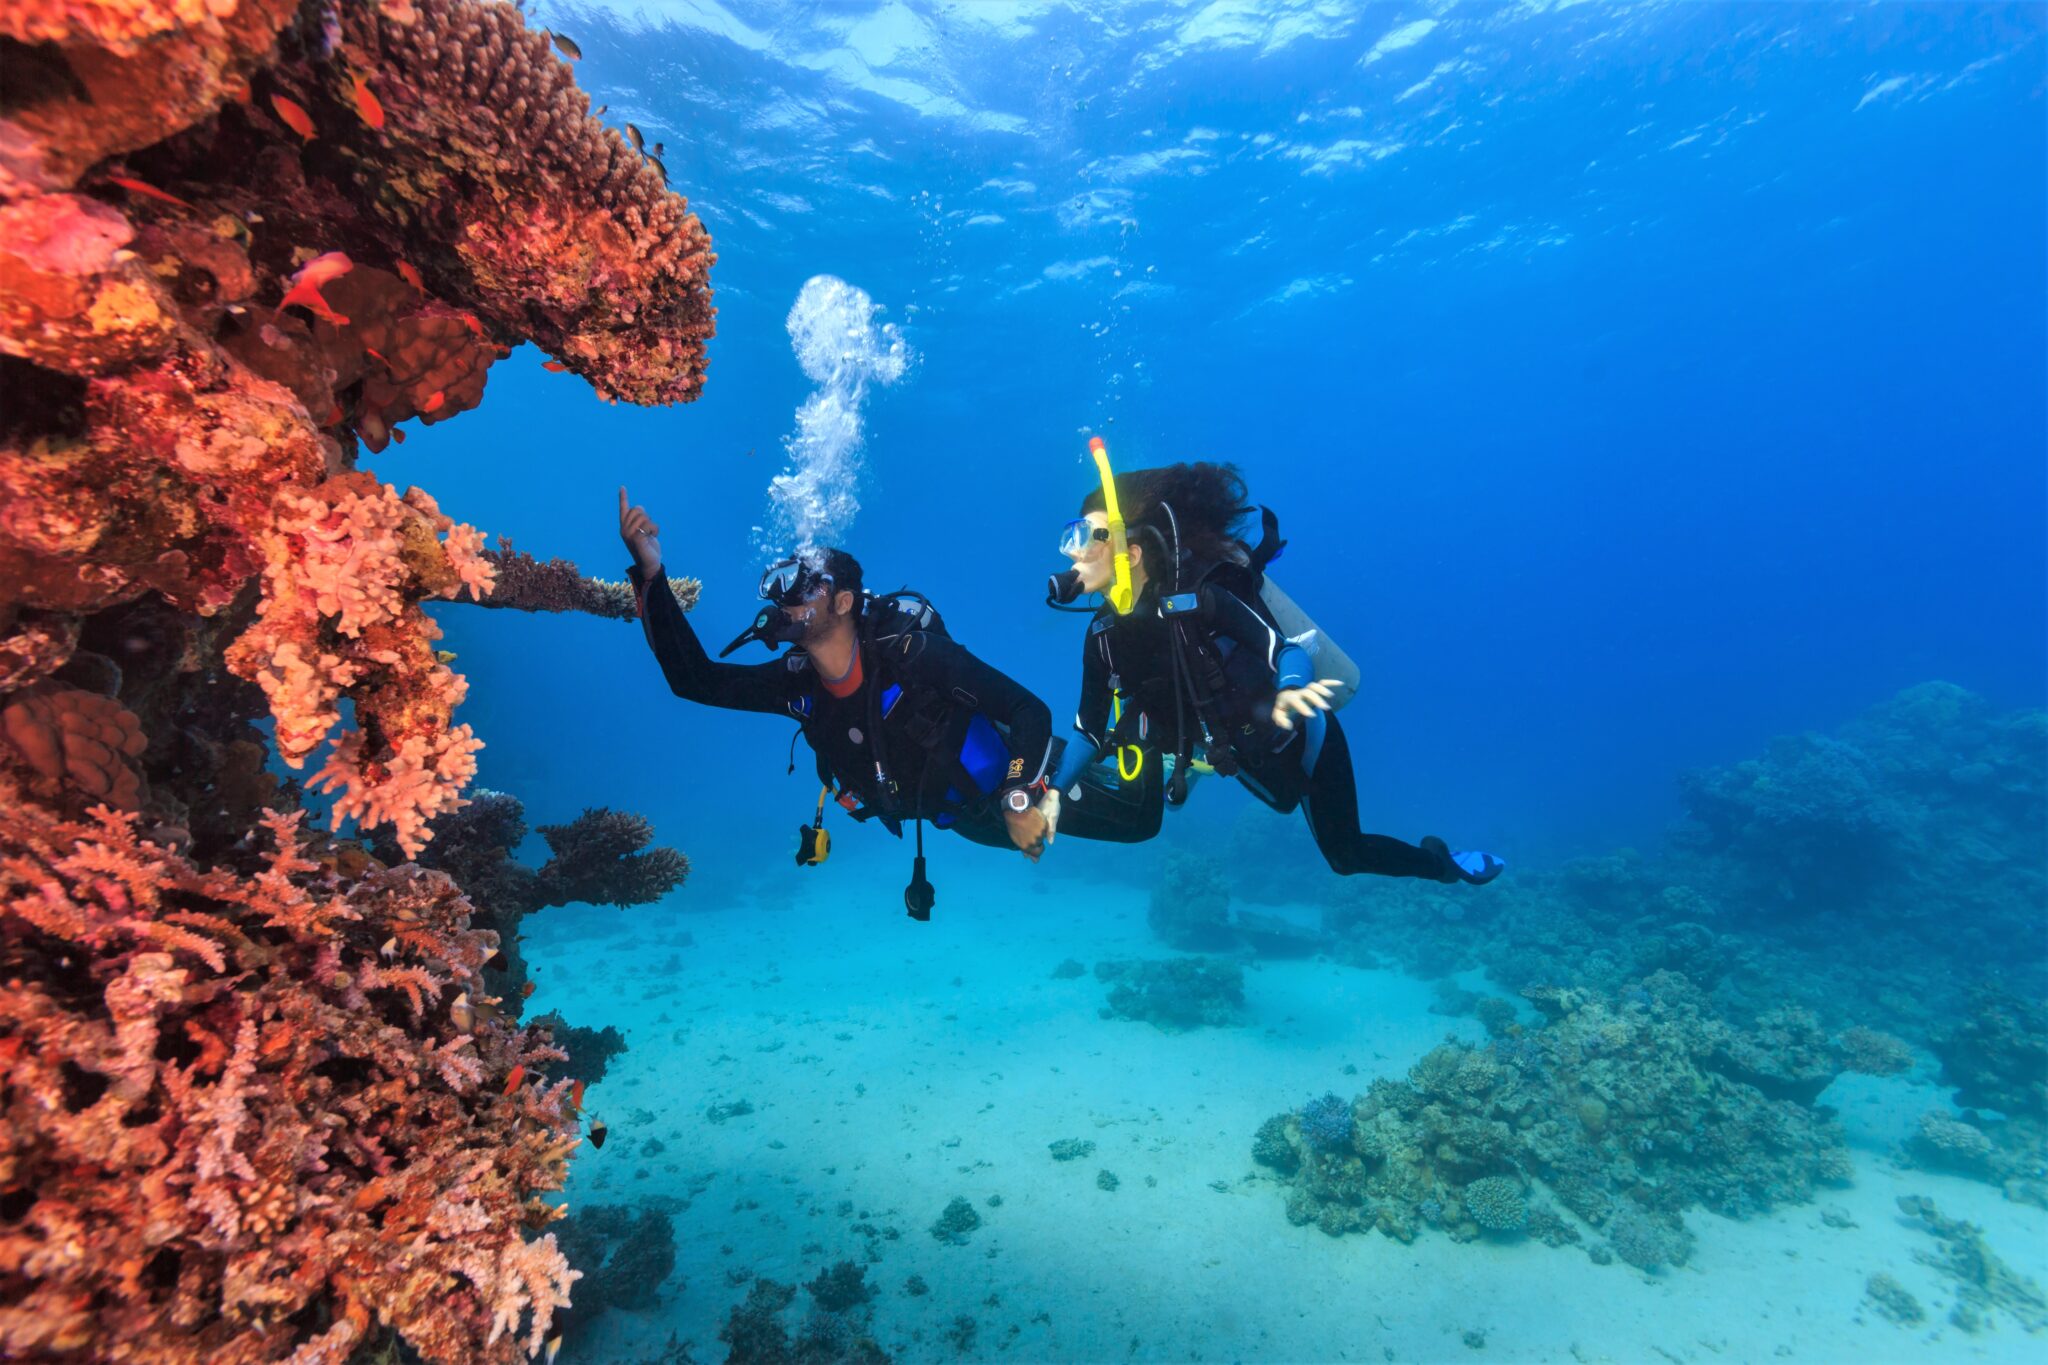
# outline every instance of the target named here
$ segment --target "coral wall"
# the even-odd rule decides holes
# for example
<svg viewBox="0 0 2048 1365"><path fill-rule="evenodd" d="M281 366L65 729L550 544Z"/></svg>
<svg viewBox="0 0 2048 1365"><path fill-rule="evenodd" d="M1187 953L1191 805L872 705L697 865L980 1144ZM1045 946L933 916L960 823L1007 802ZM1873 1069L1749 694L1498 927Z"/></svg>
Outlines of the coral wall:
<svg viewBox="0 0 2048 1365"><path fill-rule="evenodd" d="M617 596L562 565L487 553L481 531L356 467L356 457L478 404L494 362L531 339L608 401L685 402L699 393L712 323L709 238L657 171L591 116L568 68L511 5L456 0L34 0L0 8L0 1110L0 1354L9 1358L340 1361L359 1350L494 1363L541 1353L576 1278L546 1229L579 1129L563 1055L492 994L508 948L450 876L410 861L463 805L480 740L454 717L465 691L423 602L490 599L506 565L525 609L601 608ZM673 886L683 865L628 817L599 813L618 836L588 851L591 874L617 864L641 900ZM331 822L379 832L375 851L306 831L300 786L273 759L331 796Z"/></svg>

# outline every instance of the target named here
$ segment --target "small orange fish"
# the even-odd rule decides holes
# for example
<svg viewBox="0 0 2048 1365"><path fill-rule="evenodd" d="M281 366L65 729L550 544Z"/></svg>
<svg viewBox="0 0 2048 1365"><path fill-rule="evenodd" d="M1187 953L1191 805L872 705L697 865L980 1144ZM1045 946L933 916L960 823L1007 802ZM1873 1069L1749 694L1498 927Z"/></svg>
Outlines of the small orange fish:
<svg viewBox="0 0 2048 1365"><path fill-rule="evenodd" d="M583 1106L585 1090L585 1082L579 1079L574 1084L571 1094L571 1104L573 1110L580 1112Z"/></svg>
<svg viewBox="0 0 2048 1365"><path fill-rule="evenodd" d="M533 981L529 980L523 984L521 992L523 998L530 998L534 993L536 989L536 985Z"/></svg>
<svg viewBox="0 0 2048 1365"><path fill-rule="evenodd" d="M526 1068L522 1065L515 1065L509 1073L502 1093L508 1097L518 1089L526 1074Z"/></svg>
<svg viewBox="0 0 2048 1365"><path fill-rule="evenodd" d="M297 103L284 95L273 93L269 101L277 115L289 128L303 139L309 141L316 137L316 125L307 111Z"/></svg>
<svg viewBox="0 0 2048 1365"><path fill-rule="evenodd" d="M423 280L416 268L403 261L397 261L395 267L397 272L412 288L421 293L425 292Z"/></svg>
<svg viewBox="0 0 2048 1365"><path fill-rule="evenodd" d="M464 311L458 315L467 328L475 335L480 338L486 336L483 326L473 313Z"/></svg>
<svg viewBox="0 0 2048 1365"><path fill-rule="evenodd" d="M571 61L581 60L582 55L580 46L571 39L559 33L551 34L555 47L567 58Z"/></svg>
<svg viewBox="0 0 2048 1365"><path fill-rule="evenodd" d="M293 277L286 293L278 306L280 310L288 306L301 306L337 326L347 325L349 319L334 312L319 292L320 287L353 270L353 261L344 252L334 251L325 253L307 262Z"/></svg>
<svg viewBox="0 0 2048 1365"><path fill-rule="evenodd" d="M181 198L156 188L142 181L124 176L108 176L110 182L124 189L191 210L193 205Z"/></svg>
<svg viewBox="0 0 2048 1365"><path fill-rule="evenodd" d="M556 373L565 372L568 367L561 362L554 360L550 360L543 363L543 369L549 372Z"/></svg>
<svg viewBox="0 0 2048 1365"><path fill-rule="evenodd" d="M324 426L332 426L340 424L344 419L345 414L339 405L335 405L322 424Z"/></svg>
<svg viewBox="0 0 2048 1365"><path fill-rule="evenodd" d="M400 445L404 444L407 438L406 433L402 428L392 427L390 431L391 438Z"/></svg>
<svg viewBox="0 0 2048 1365"><path fill-rule="evenodd" d="M422 408L423 413L431 413L443 406L445 396L443 391L437 390L427 396Z"/></svg>
<svg viewBox="0 0 2048 1365"><path fill-rule="evenodd" d="M383 355L374 348L365 346L365 353L384 364L388 367L389 363Z"/></svg>
<svg viewBox="0 0 2048 1365"><path fill-rule="evenodd" d="M593 1118L589 1136L594 1147L601 1149L608 1135L608 1129L601 1119Z"/></svg>
<svg viewBox="0 0 2048 1365"><path fill-rule="evenodd" d="M364 122L374 130L381 130L385 127L386 117L382 104L361 75L352 75L352 99L357 112Z"/></svg>

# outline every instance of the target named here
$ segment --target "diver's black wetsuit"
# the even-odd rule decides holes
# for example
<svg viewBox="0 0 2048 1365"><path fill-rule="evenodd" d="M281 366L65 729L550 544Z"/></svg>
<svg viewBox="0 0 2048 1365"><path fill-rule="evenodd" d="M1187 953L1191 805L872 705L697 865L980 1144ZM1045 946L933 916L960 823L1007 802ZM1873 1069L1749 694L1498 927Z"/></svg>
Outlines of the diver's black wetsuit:
<svg viewBox="0 0 2048 1365"><path fill-rule="evenodd" d="M771 662L747 665L720 663L708 657L660 570L650 577L630 569L644 631L673 693L687 700L722 708L796 718L819 761L820 777L861 802L856 818L878 817L899 834L901 822L923 818L951 827L978 844L1011 847L998 796L1043 782L1059 753L1047 707L1040 699L945 635L917 630L861 641L861 686L848 697L832 696L805 652L793 649ZM995 775L976 781L961 760L977 715L993 724L1008 755L997 755ZM1142 835L1119 833L1112 825L1068 830L1084 837L1126 840ZM1104 816L1124 817L1098 802Z"/></svg>
<svg viewBox="0 0 2048 1365"><path fill-rule="evenodd" d="M1212 583L1199 588L1197 616L1222 663L1210 723L1226 736L1240 766L1236 777L1258 798L1279 812L1304 809L1320 852L1336 873L1457 880L1445 857L1398 839L1360 831L1352 759L1336 715L1322 712L1286 731L1272 723L1271 711L1278 688L1301 686L1313 678L1309 653L1282 636L1237 595ZM1161 596L1150 586L1129 615L1120 616L1106 606L1093 618L1084 647L1083 682L1075 726L1077 737L1058 773L1062 787L1080 770L1081 750L1097 756L1115 746L1135 744L1149 751L1145 768L1158 768L1160 755L1181 751L1180 725L1194 726L1190 748L1198 757L1204 748L1199 716L1176 678L1171 622L1161 612ZM1122 721L1112 727L1113 691L1124 697Z"/></svg>

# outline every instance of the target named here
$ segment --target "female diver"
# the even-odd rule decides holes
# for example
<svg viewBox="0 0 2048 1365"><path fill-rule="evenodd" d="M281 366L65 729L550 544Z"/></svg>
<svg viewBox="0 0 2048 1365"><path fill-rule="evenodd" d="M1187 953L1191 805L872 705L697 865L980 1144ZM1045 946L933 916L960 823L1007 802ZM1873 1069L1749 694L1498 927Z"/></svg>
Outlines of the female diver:
<svg viewBox="0 0 2048 1365"><path fill-rule="evenodd" d="M1090 442L1103 481L1063 531L1060 548L1073 567L1051 579L1048 603L1065 609L1085 593L1104 595L1087 631L1074 739L1067 746L1046 811L1056 822L1060 800L1085 800L1076 784L1090 765L1114 750L1122 778L1134 782L1144 766L1173 758L1163 800L1176 805L1185 800L1190 772L1207 769L1236 778L1261 801L1279 811L1304 810L1319 849L1333 871L1484 884L1499 875L1505 863L1490 853L1453 850L1433 835L1417 845L1359 829L1352 760L1332 703L1344 683L1312 672L1311 634L1289 638L1278 627L1263 571L1281 548L1274 517L1262 509L1261 544L1249 547L1234 530L1251 513L1242 476L1231 464L1187 463L1113 477L1100 439Z"/></svg>

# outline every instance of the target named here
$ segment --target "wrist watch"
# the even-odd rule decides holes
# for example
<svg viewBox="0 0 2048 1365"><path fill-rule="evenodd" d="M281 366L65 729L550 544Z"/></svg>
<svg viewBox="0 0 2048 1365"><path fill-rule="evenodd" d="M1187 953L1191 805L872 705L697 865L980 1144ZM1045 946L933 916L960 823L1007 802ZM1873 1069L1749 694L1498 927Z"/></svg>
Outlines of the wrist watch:
<svg viewBox="0 0 2048 1365"><path fill-rule="evenodd" d="M1022 814L1031 808L1032 802L1028 788L1019 787L1009 792L1003 799L1004 808L1013 813Z"/></svg>

